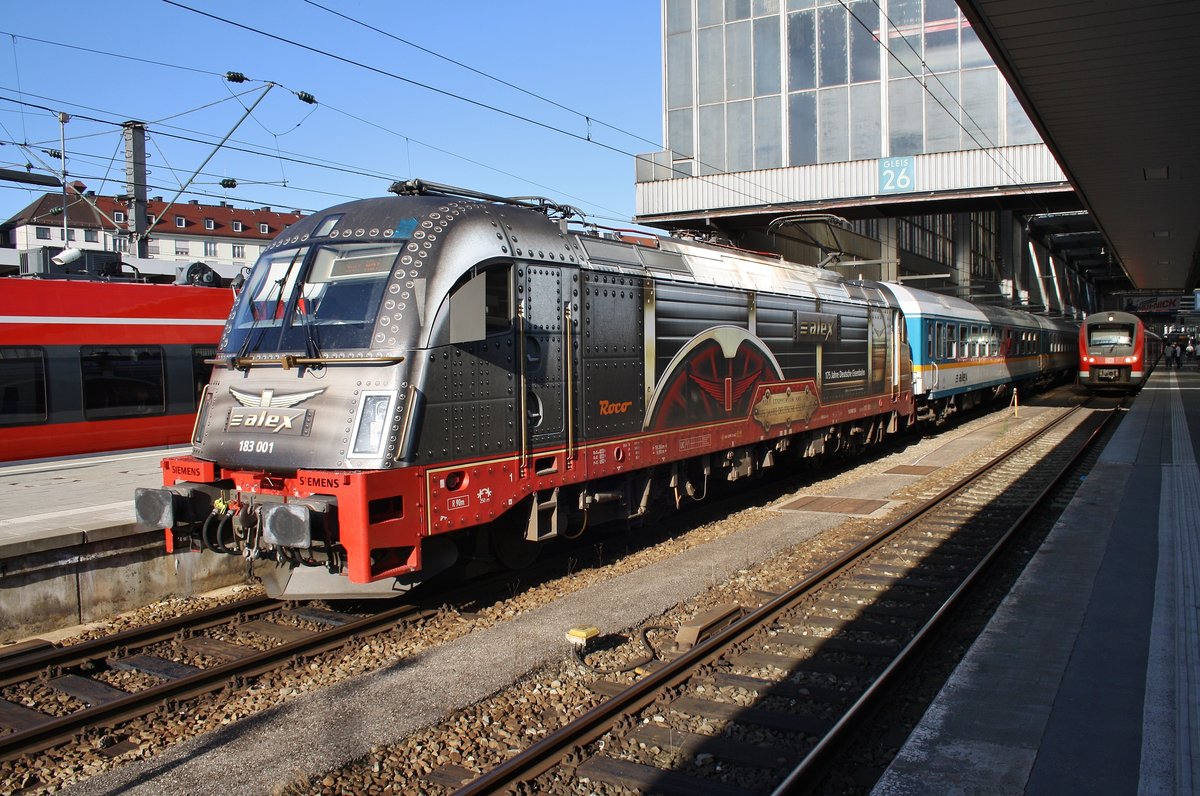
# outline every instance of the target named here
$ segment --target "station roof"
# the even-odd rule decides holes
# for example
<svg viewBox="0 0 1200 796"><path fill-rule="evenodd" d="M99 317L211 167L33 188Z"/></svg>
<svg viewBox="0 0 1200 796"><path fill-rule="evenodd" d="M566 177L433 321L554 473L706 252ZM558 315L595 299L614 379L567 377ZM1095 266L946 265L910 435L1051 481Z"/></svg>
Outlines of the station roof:
<svg viewBox="0 0 1200 796"><path fill-rule="evenodd" d="M1200 2L1188 0L958 0L962 8L1080 196L1130 281L1137 289L1179 291L1194 289L1200 276L1200 148L1195 133L1200 127L1200 60L1195 53L1200 34Z"/></svg>

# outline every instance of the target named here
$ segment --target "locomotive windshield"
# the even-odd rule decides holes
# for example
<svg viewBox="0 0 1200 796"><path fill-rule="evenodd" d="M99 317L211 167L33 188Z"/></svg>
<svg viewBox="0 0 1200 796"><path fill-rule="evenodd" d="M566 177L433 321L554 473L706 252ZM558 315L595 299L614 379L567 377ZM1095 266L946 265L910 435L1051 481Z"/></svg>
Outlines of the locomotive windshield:
<svg viewBox="0 0 1200 796"><path fill-rule="evenodd" d="M1131 348L1133 344L1133 326L1126 324L1099 324L1088 326L1088 348L1108 348L1113 349L1118 347Z"/></svg>
<svg viewBox="0 0 1200 796"><path fill-rule="evenodd" d="M330 349L361 349L370 347L372 330L389 276L403 243L345 243L320 245L267 253L259 260L238 300L228 346L246 353L259 352L307 351L311 354Z"/></svg>

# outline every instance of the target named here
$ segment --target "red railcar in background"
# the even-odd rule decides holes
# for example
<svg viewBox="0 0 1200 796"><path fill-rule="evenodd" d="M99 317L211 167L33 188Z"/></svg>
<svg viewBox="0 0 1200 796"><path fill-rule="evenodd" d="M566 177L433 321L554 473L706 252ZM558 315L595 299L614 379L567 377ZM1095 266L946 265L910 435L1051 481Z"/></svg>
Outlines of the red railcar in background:
<svg viewBox="0 0 1200 796"><path fill-rule="evenodd" d="M1091 314L1081 324L1079 335L1079 383L1091 389L1115 389L1136 390L1143 385L1162 355L1163 342L1160 337L1147 329L1145 323L1136 315L1118 310Z"/></svg>
<svg viewBox="0 0 1200 796"><path fill-rule="evenodd" d="M9 277L0 279L0 462L186 443L190 437L200 391L207 382L212 367L203 361L213 357L232 303L233 291L227 288L84 280Z"/></svg>

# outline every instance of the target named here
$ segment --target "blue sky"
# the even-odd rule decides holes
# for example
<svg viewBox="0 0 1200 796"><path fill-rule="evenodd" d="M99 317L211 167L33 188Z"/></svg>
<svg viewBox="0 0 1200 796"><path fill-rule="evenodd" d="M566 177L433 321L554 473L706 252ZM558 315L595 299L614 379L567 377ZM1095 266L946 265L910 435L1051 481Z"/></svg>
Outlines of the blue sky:
<svg viewBox="0 0 1200 796"><path fill-rule="evenodd" d="M660 5L656 0L607 0L593 3L461 0L261 0L123 0L117 3L60 0L52 3L8 3L0 25L0 168L61 169L61 162L42 150L59 148L58 110L73 115L66 127L67 172L101 194L124 193L124 164L119 122L132 118L148 123L149 196L173 196L272 81L276 84L210 160L182 200L232 201L236 206L315 210L355 198L383 195L392 179L414 177L502 195L542 195L580 207L600 222L619 225L634 215L634 155L662 148ZM0 219L8 218L43 191L0 181ZM552 101L541 100L397 40L402 39ZM307 49L223 22L235 22L304 45ZM247 75L248 82L233 85L220 77L230 70ZM221 178L236 178L238 188L221 188ZM315 96L316 106L296 97L302 91ZM378 29L378 33L325 8Z"/></svg>

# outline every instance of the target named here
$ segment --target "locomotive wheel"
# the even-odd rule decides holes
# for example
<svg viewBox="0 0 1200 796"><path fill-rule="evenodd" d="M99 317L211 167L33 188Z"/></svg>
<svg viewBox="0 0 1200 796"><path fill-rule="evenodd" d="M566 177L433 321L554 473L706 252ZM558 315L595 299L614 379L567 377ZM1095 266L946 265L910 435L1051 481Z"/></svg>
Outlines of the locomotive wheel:
<svg viewBox="0 0 1200 796"><path fill-rule="evenodd" d="M484 531L487 536L489 550L499 564L508 569L521 569L532 564L540 554L541 544L529 541L525 538L526 526L521 506L508 512Z"/></svg>

